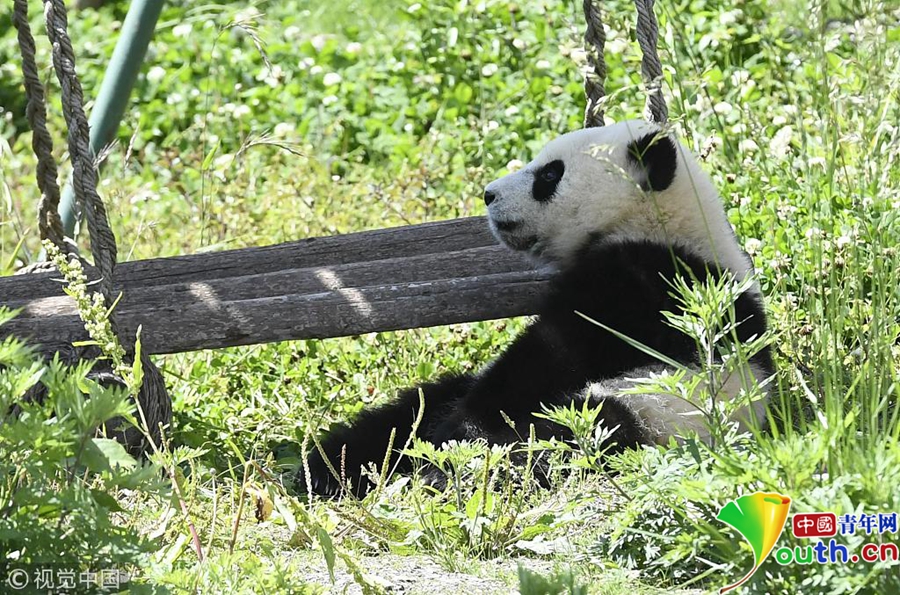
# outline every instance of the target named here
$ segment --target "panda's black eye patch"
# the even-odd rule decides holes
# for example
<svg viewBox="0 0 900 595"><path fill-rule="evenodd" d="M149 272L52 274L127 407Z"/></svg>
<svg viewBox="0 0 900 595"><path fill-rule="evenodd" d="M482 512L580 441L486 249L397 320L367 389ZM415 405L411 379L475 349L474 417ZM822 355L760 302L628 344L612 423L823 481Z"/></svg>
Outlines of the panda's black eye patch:
<svg viewBox="0 0 900 595"><path fill-rule="evenodd" d="M534 173L533 192L532 192L534 199L540 202L545 202L551 200L555 194L559 183L563 176L565 169L565 163L561 160L554 160L542 166Z"/></svg>

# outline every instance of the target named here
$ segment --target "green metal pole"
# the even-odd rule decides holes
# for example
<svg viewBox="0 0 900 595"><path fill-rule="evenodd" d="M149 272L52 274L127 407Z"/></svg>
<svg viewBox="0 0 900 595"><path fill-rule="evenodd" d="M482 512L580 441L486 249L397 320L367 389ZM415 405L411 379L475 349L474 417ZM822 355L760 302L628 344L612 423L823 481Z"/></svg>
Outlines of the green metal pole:
<svg viewBox="0 0 900 595"><path fill-rule="evenodd" d="M90 148L93 155L97 155L101 149L110 143L116 135L120 121L128 104L132 89L141 67L163 5L163 0L132 0L122 27L119 38L104 77L89 120L90 128ZM71 237L74 232L76 220L73 189L70 182L65 188L60 202L59 211L66 235Z"/></svg>

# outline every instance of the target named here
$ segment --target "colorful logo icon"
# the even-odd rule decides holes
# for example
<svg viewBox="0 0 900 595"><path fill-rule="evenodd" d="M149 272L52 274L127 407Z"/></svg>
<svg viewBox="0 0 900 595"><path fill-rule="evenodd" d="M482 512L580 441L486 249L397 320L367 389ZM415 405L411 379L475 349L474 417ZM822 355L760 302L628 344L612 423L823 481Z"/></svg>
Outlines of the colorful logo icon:
<svg viewBox="0 0 900 595"><path fill-rule="evenodd" d="M835 513L827 512L822 513L795 513L792 519L792 531L795 537L802 538L813 538L832 537L836 535L837 531L837 519Z"/></svg>
<svg viewBox="0 0 900 595"><path fill-rule="evenodd" d="M743 584L755 573L774 547L784 528L791 502L789 497L775 493L756 492L728 502L720 511L716 518L729 525L741 534L753 549L755 561L749 573L735 583L721 589L718 593L723 594Z"/></svg>

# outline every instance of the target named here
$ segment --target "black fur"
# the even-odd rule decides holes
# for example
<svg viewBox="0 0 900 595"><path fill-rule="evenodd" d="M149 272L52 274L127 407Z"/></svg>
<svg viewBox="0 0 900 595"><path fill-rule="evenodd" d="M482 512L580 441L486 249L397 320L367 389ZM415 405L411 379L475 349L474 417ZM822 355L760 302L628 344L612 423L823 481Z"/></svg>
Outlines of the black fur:
<svg viewBox="0 0 900 595"><path fill-rule="evenodd" d="M595 237L552 282L536 321L498 358L475 375L449 377L421 386L425 399L425 415L418 435L438 445L449 439L484 439L492 443L511 443L528 434L528 424L534 424L538 438L565 437L561 427L533 415L543 405L560 405L582 397L588 382L616 377L636 367L658 363L655 359L578 315L576 310L682 363L694 363L697 356L695 342L663 322L661 311L680 312L669 282L687 269L701 282L711 273L704 261L681 249L644 242L605 244ZM346 445L345 473L360 495L371 487L360 477L359 466L372 460L381 466L391 429L396 426L395 448L404 445L418 406L417 389L408 389L395 402L362 414L352 425L336 428L322 442L328 458L339 470L342 448ZM632 413L617 400L606 399L600 415L608 427L619 426L612 438L616 450L649 442L644 430ZM740 341L765 332L766 318L756 297L745 293L736 302L736 319L745 321L737 327ZM308 462L313 479L312 491L321 494L335 494L339 487L316 452ZM755 362L765 371L773 370L770 354L766 349L755 356ZM516 423L515 431L508 426L499 412L503 411ZM408 463L401 460L398 470L409 471Z"/></svg>
<svg viewBox="0 0 900 595"><path fill-rule="evenodd" d="M670 186L674 178L677 165L677 152L675 141L667 136L660 136L656 133L650 133L634 141L628 145L628 160L644 174L639 177L641 186L644 191L662 191Z"/></svg>
<svg viewBox="0 0 900 595"><path fill-rule="evenodd" d="M561 160L555 160L540 167L535 173L532 189L532 197L539 202L546 202L552 199L556 192L558 185L564 174L565 170L565 163Z"/></svg>

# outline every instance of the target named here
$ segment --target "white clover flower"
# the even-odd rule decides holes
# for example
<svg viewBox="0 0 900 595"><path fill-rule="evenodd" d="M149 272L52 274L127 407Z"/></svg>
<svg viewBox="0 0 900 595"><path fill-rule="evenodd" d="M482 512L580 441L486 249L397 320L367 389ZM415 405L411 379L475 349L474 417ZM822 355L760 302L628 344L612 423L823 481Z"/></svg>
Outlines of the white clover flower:
<svg viewBox="0 0 900 595"><path fill-rule="evenodd" d="M582 48L576 48L571 51L570 58L577 64L584 64L587 60L587 51Z"/></svg>
<svg viewBox="0 0 900 595"><path fill-rule="evenodd" d="M518 159L512 159L507 163L506 168L510 173L520 170L525 165L522 161Z"/></svg>
<svg viewBox="0 0 900 595"><path fill-rule="evenodd" d="M754 238L749 238L744 242L744 247L747 253L751 256L757 254L762 246L761 240Z"/></svg>
<svg viewBox="0 0 900 595"><path fill-rule="evenodd" d="M341 75L335 72L330 72L324 75L323 80L324 85L329 87L340 84L342 80Z"/></svg>
<svg viewBox="0 0 900 595"><path fill-rule="evenodd" d="M743 139L739 144L739 151L744 152L750 153L758 151L759 147L756 142L751 139Z"/></svg>
<svg viewBox="0 0 900 595"><path fill-rule="evenodd" d="M165 69L159 66L154 66L147 72L147 78L148 82L153 83L158 83L164 78L166 73Z"/></svg>
<svg viewBox="0 0 900 595"><path fill-rule="evenodd" d="M284 76L283 68L276 64L271 67L261 70L256 79L264 82L271 87L274 88L278 87L280 81Z"/></svg>
<svg viewBox="0 0 900 595"><path fill-rule="evenodd" d="M526 45L525 41L519 38L515 38L512 43L512 44L516 49L521 51L525 49Z"/></svg>
<svg viewBox="0 0 900 595"><path fill-rule="evenodd" d="M606 45L605 44L606 51L616 55L620 55L626 51L628 47L628 43L625 39L617 37L617 38L609 40L608 38Z"/></svg>
<svg viewBox="0 0 900 595"><path fill-rule="evenodd" d="M750 79L750 75L749 71L745 70L737 70L732 73L730 78L733 86L739 86L745 83Z"/></svg>
<svg viewBox="0 0 900 595"><path fill-rule="evenodd" d="M362 44L358 42L349 42L346 47L345 50L347 54L354 55L359 54L362 50Z"/></svg>
<svg viewBox="0 0 900 595"><path fill-rule="evenodd" d="M730 11L724 12L720 14L719 21L721 25L726 26L733 24L744 14L740 9L735 9Z"/></svg>
<svg viewBox="0 0 900 595"><path fill-rule="evenodd" d="M551 68L551 63L547 60L543 59L536 62L535 65L536 68L542 70L547 70Z"/></svg>
<svg viewBox="0 0 900 595"><path fill-rule="evenodd" d="M324 106L328 106L338 102L338 97L332 94L327 96L322 99L322 103Z"/></svg>
<svg viewBox="0 0 900 595"><path fill-rule="evenodd" d="M779 205L779 206L775 209L780 219L789 219L793 217L797 212L799 210L797 206L788 204Z"/></svg>
<svg viewBox="0 0 900 595"><path fill-rule="evenodd" d="M500 69L497 65L493 63L489 63L482 66L481 74L485 77L490 77L494 75Z"/></svg>
<svg viewBox="0 0 900 595"><path fill-rule="evenodd" d="M852 240L849 236L845 235L840 235L836 240L836 244L838 248L842 248L850 244Z"/></svg>
<svg viewBox="0 0 900 595"><path fill-rule="evenodd" d="M703 95L698 95L694 104L693 109L698 112L702 112L711 107L709 100Z"/></svg>
<svg viewBox="0 0 900 595"><path fill-rule="evenodd" d="M185 23L174 26L172 31L174 37L179 38L186 38L191 34L192 30L192 24L188 23Z"/></svg>
<svg viewBox="0 0 900 595"><path fill-rule="evenodd" d="M787 122L787 118L781 115L777 115L773 117L771 122L773 126L782 126L786 124Z"/></svg>
<svg viewBox="0 0 900 595"><path fill-rule="evenodd" d="M784 126L779 129L769 143L769 150L773 155L780 156L786 156L790 151L790 144L793 137L793 131L791 126Z"/></svg>
<svg viewBox="0 0 900 595"><path fill-rule="evenodd" d="M273 134L274 136L283 138L288 136L294 132L295 126L291 123L281 122L276 124L273 130Z"/></svg>
<svg viewBox="0 0 900 595"><path fill-rule="evenodd" d="M723 101L718 103L714 106L714 111L719 114L726 115L730 113L733 109L731 104Z"/></svg>
<svg viewBox="0 0 900 595"><path fill-rule="evenodd" d="M311 75L315 76L321 73L324 69L321 65L316 65L311 67L309 71Z"/></svg>
<svg viewBox="0 0 900 595"><path fill-rule="evenodd" d="M247 105L243 104L238 106L234 110L233 115L238 118L241 118L250 114L252 109Z"/></svg>
<svg viewBox="0 0 900 595"><path fill-rule="evenodd" d="M320 34L315 36L311 39L311 43L313 47L317 52L321 52L324 48L327 41L328 37L325 35Z"/></svg>
<svg viewBox="0 0 900 595"><path fill-rule="evenodd" d="M505 114L508 118L516 114L520 111L517 105L512 105L505 109Z"/></svg>
<svg viewBox="0 0 900 595"><path fill-rule="evenodd" d="M298 37L301 33L301 29L296 26L288 26L284 31L284 35L285 39L294 39Z"/></svg>
<svg viewBox="0 0 900 595"><path fill-rule="evenodd" d="M499 123L493 120L490 120L483 128L484 133L488 133L493 131L499 128Z"/></svg>

